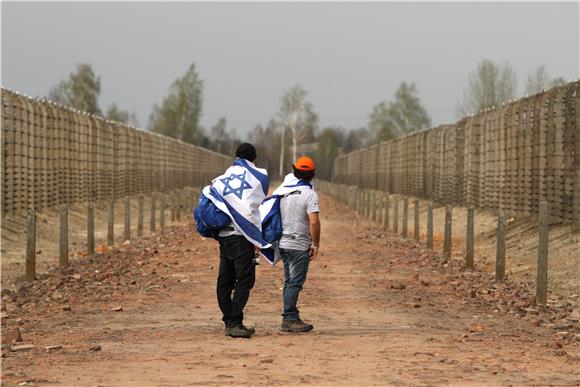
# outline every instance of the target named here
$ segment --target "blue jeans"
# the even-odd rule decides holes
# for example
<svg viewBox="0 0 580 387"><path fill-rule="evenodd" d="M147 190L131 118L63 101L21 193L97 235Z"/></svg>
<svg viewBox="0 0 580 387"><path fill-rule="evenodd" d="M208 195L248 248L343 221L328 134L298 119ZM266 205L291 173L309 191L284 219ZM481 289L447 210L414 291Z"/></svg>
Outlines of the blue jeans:
<svg viewBox="0 0 580 387"><path fill-rule="evenodd" d="M284 308L282 316L286 320L299 320L299 311L296 305L298 300L299 293L302 289L307 276L309 265L309 250L297 250L285 249L279 248L284 265L284 283L283 296Z"/></svg>

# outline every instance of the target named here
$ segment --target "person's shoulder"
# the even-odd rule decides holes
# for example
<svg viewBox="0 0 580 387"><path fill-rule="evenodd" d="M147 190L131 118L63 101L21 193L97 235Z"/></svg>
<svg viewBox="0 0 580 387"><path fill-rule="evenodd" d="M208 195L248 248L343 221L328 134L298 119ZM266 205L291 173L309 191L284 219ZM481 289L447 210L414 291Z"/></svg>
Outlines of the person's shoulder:
<svg viewBox="0 0 580 387"><path fill-rule="evenodd" d="M306 191L308 196L311 197L318 197L318 195L317 191L313 188L309 189L304 190Z"/></svg>
<svg viewBox="0 0 580 387"><path fill-rule="evenodd" d="M268 176L268 173L266 169L257 167L253 162L250 162L246 160L246 166L266 176Z"/></svg>
<svg viewBox="0 0 580 387"><path fill-rule="evenodd" d="M305 201L318 201L318 196L317 192L313 189L304 189L303 192L304 193L303 197Z"/></svg>
<svg viewBox="0 0 580 387"><path fill-rule="evenodd" d="M257 167L254 166L254 169L267 176L268 176L268 173L266 169Z"/></svg>

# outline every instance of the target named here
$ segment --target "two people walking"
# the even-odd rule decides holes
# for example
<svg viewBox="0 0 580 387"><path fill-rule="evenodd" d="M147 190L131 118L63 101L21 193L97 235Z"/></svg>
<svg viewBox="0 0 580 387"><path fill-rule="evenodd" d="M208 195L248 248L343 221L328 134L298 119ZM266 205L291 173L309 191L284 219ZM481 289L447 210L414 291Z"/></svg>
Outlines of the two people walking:
<svg viewBox="0 0 580 387"><path fill-rule="evenodd" d="M250 338L255 332L255 328L245 326L243 311L255 282L255 271L259 253L263 254L272 263L276 262L275 256L282 259L284 267L283 309L281 328L282 332L307 332L313 329L313 325L302 322L297 304L299 296L307 277L310 261L317 257L320 243L320 226L318 196L311 183L315 173L315 163L308 157L300 157L292 166L293 172L285 177L283 183L275 190L273 196L279 197L279 215L281 219L282 233L278 240L273 243L267 242L262 235L260 207L268 192L269 182L266 170L256 167L253 163L257 157L255 147L248 143L243 143L236 149L236 158L232 166L222 175L213 180L212 185L204 188L203 194L217 209L228 215L212 236L219 241L220 257L220 264L217 282L217 298L225 326L225 335L238 338ZM202 221L196 215L196 224L199 232Z"/></svg>

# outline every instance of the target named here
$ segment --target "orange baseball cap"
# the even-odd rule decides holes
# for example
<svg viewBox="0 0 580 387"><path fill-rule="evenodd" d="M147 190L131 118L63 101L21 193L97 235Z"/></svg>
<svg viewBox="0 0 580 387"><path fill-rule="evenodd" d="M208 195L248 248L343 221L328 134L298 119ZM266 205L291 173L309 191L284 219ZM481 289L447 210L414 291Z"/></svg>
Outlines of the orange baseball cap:
<svg viewBox="0 0 580 387"><path fill-rule="evenodd" d="M294 167L299 170L306 171L314 171L315 169L315 165L313 160L309 157L305 156L302 156L298 158L294 164Z"/></svg>

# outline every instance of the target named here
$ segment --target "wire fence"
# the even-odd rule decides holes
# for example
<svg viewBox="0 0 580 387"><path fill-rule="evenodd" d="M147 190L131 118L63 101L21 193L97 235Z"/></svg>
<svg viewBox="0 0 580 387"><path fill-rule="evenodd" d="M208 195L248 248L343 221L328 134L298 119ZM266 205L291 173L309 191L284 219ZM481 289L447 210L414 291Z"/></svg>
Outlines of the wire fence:
<svg viewBox="0 0 580 387"><path fill-rule="evenodd" d="M446 124L401 138L380 143L367 148L339 156L335 161L333 181L337 183L428 198L441 203L480 207L513 215L538 215L540 202L547 201L549 208L550 222L580 223L580 80L464 118L453 124Z"/></svg>
<svg viewBox="0 0 580 387"><path fill-rule="evenodd" d="M138 194L148 194L204 185L231 163L231 158L200 147L81 112L49 102L30 98L2 88L1 94L2 176L2 216L25 216L29 209L39 212L43 209L76 203L107 201Z"/></svg>

